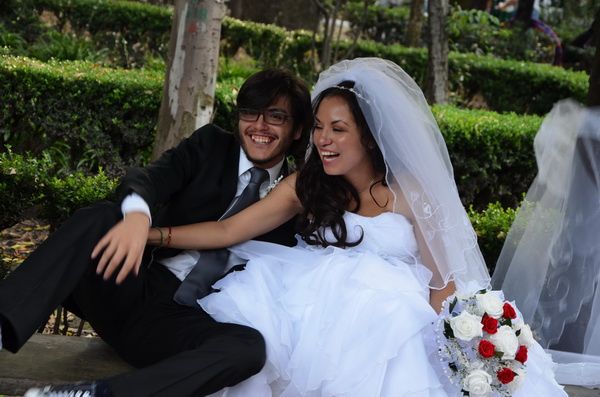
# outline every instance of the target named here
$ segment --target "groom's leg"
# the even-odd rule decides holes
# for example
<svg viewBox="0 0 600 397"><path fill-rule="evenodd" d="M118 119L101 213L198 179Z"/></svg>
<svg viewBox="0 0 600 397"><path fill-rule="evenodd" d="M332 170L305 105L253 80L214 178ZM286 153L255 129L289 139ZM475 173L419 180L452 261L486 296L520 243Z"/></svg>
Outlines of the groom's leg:
<svg viewBox="0 0 600 397"><path fill-rule="evenodd" d="M233 324L218 323L202 310L180 305L173 301L173 296L180 283L172 273L160 264L153 264L144 275L143 304L123 322L120 334L112 344L121 356L132 365L143 368L106 380L110 389L116 396L148 396L152 395L175 396L206 395L236 384L260 371L265 361L265 347L263 338L258 331L247 327Z"/></svg>
<svg viewBox="0 0 600 397"><path fill-rule="evenodd" d="M105 202L79 210L43 243L19 266L4 280L0 282L0 323L3 345L8 351L17 352L29 338L47 319L50 313L67 298L84 276L94 265L90 258L92 249L100 238L122 218L120 210L114 203Z"/></svg>

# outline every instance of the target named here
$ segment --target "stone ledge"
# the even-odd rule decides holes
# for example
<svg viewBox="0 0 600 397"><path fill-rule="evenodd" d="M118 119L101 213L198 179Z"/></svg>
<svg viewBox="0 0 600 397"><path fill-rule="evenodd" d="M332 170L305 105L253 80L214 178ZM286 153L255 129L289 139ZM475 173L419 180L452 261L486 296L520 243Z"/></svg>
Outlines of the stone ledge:
<svg viewBox="0 0 600 397"><path fill-rule="evenodd" d="M133 368L122 361L113 350L98 338L74 337L51 335L35 334L16 355L4 350L0 351L0 395L16 396L21 395L30 387L52 384L71 383L84 380L90 380L107 377L131 370ZM573 386L566 386L566 391L570 397L600 397L600 390Z"/></svg>
<svg viewBox="0 0 600 397"><path fill-rule="evenodd" d="M107 377L128 371L133 369L118 357L115 352L99 338L73 337L54 335L35 334L16 355L4 350L0 351L0 395L22 395L28 388L41 385L52 384L70 383Z"/></svg>

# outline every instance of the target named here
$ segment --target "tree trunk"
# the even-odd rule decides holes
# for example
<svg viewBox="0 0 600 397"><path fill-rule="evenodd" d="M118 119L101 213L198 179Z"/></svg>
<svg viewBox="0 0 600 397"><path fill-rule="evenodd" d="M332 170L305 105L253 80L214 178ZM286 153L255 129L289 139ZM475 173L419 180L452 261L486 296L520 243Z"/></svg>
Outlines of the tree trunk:
<svg viewBox="0 0 600 397"><path fill-rule="evenodd" d="M407 25L406 38L406 45L410 47L419 47L421 43L421 36L423 20L423 12L424 0L412 0L410 9L409 20Z"/></svg>
<svg viewBox="0 0 600 397"><path fill-rule="evenodd" d="M156 139L152 155L153 160L157 158L166 150L174 146L201 126L210 122L212 117L217 73L221 25L224 14L223 0L177 0L169 45L169 61L164 86Z"/></svg>
<svg viewBox="0 0 600 397"><path fill-rule="evenodd" d="M449 11L449 4L448 0L429 0L428 5L428 61L425 94L430 104L438 103L442 104L448 102L448 35L446 29L446 22Z"/></svg>
<svg viewBox="0 0 600 397"><path fill-rule="evenodd" d="M529 28L531 25L531 19L534 7L534 0L519 0L517 10L515 16L515 20L521 23L525 28Z"/></svg>
<svg viewBox="0 0 600 397"><path fill-rule="evenodd" d="M589 88L587 100L587 105L591 107L600 106L600 9L596 13L594 22L592 27L593 33L592 41L596 48L591 70Z"/></svg>
<svg viewBox="0 0 600 397"><path fill-rule="evenodd" d="M238 19L243 19L243 14L244 16L243 9L243 0L230 0L229 2L229 6L231 13L231 17Z"/></svg>
<svg viewBox="0 0 600 397"><path fill-rule="evenodd" d="M324 19L323 37L322 46L320 57L321 70L328 68L332 62L333 42L335 37L335 31L338 14L343 2L342 0L333 0L333 5L319 0L313 0L313 2Z"/></svg>

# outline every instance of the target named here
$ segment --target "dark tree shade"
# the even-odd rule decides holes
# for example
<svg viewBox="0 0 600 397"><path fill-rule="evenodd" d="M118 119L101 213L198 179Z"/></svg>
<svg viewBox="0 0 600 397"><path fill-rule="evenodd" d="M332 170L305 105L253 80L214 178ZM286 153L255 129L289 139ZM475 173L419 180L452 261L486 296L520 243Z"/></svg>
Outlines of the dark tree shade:
<svg viewBox="0 0 600 397"><path fill-rule="evenodd" d="M528 28L531 24L531 17L533 12L534 6L534 0L519 0L517 9L515 17L515 20L521 22Z"/></svg>
<svg viewBox="0 0 600 397"><path fill-rule="evenodd" d="M590 81L587 102L588 106L600 106L600 8L596 13L594 22L592 26L593 32L593 36L592 41L596 48L595 54L590 75Z"/></svg>

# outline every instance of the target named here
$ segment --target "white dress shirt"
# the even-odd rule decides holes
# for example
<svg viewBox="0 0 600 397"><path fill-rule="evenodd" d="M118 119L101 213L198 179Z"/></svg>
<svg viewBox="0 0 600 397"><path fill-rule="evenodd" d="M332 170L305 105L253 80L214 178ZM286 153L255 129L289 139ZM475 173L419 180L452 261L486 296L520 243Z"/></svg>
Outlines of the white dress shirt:
<svg viewBox="0 0 600 397"><path fill-rule="evenodd" d="M193 250L186 250L173 257L159 260L159 262L165 266L178 278L183 281L200 258L201 256L201 251ZM240 149L240 155L238 173L238 181L236 194L232 202L238 198L249 183L251 175L249 169L255 166L247 157L242 149ZM149 218L151 223L150 209L148 205L142 197L135 193L132 193L123 200L121 207L122 213L125 215L130 212L136 211L145 213ZM277 164L267 170L269 174L269 180L264 182L259 188L260 196L263 197L266 192L268 187L279 178L284 159ZM229 257L226 270L236 265L246 262L232 253Z"/></svg>

